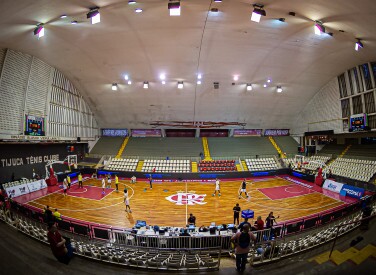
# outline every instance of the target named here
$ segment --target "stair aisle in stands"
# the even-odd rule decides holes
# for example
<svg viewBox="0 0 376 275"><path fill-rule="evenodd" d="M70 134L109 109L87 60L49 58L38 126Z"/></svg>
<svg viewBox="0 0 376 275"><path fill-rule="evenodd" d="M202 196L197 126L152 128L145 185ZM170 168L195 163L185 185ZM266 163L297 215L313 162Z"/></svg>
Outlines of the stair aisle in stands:
<svg viewBox="0 0 376 275"><path fill-rule="evenodd" d="M129 137L126 137L123 142L116 156L116 158L121 158L121 156L129 140Z"/></svg>
<svg viewBox="0 0 376 275"><path fill-rule="evenodd" d="M281 158L286 158L285 154L282 151L273 138L274 137L269 136L269 138L270 142L271 142Z"/></svg>
<svg viewBox="0 0 376 275"><path fill-rule="evenodd" d="M136 170L137 172L141 172L141 171L144 163L145 162L140 160L137 165Z"/></svg>
<svg viewBox="0 0 376 275"><path fill-rule="evenodd" d="M206 137L204 137L203 136L202 141L204 152L205 160L212 160L210 154L209 146L208 145L208 141Z"/></svg>

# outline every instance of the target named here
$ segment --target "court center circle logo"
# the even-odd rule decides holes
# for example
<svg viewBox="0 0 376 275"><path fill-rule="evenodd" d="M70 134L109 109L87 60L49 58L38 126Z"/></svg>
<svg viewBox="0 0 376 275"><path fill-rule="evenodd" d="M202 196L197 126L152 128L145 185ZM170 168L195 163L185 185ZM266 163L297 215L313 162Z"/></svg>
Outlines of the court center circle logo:
<svg viewBox="0 0 376 275"><path fill-rule="evenodd" d="M207 203L203 201L205 200L206 194L198 195L200 194L188 193L178 193L169 196L165 199L177 205L193 205L197 204L202 205Z"/></svg>

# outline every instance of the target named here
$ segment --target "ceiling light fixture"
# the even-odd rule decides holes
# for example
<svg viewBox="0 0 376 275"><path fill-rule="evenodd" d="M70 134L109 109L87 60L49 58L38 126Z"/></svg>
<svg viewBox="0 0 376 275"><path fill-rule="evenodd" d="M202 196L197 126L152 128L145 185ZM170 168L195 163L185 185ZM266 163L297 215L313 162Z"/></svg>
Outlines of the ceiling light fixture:
<svg viewBox="0 0 376 275"><path fill-rule="evenodd" d="M202 75L200 74L198 74L197 77L197 79L202 79Z"/></svg>
<svg viewBox="0 0 376 275"><path fill-rule="evenodd" d="M112 85L112 89L113 91L117 91L118 90L118 86L117 83L113 83Z"/></svg>
<svg viewBox="0 0 376 275"><path fill-rule="evenodd" d="M214 88L215 89L219 89L219 82L213 82Z"/></svg>
<svg viewBox="0 0 376 275"><path fill-rule="evenodd" d="M238 75L234 75L233 78L234 81L238 81L239 80L239 76Z"/></svg>
<svg viewBox="0 0 376 275"><path fill-rule="evenodd" d="M129 5L136 4L136 1L132 0L128 1L128 3Z"/></svg>
<svg viewBox="0 0 376 275"><path fill-rule="evenodd" d="M74 24L78 24L78 22L76 20L74 20L70 22L72 23L70 24L76 25Z"/></svg>
<svg viewBox="0 0 376 275"><path fill-rule="evenodd" d="M95 8L90 9L89 13L87 13L87 19L90 19L91 17L91 23L94 24L100 23L100 18L99 7L95 7Z"/></svg>
<svg viewBox="0 0 376 275"><path fill-rule="evenodd" d="M201 80L197 80L197 84L200 85L202 84Z"/></svg>
<svg viewBox="0 0 376 275"><path fill-rule="evenodd" d="M261 16L266 16L266 11L262 8L264 8L264 5L260 4L253 4L254 9L251 16L251 21L259 23L261 18Z"/></svg>
<svg viewBox="0 0 376 275"><path fill-rule="evenodd" d="M166 81L164 80L161 82L164 86L166 83Z"/></svg>
<svg viewBox="0 0 376 275"><path fill-rule="evenodd" d="M267 80L267 83L271 83L271 79L269 77Z"/></svg>
<svg viewBox="0 0 376 275"><path fill-rule="evenodd" d="M267 86L267 84L264 84L263 87L266 88Z"/></svg>
<svg viewBox="0 0 376 275"><path fill-rule="evenodd" d="M35 28L33 32L35 36L36 34L38 38L38 39L44 36L44 27L43 23L39 23L41 24L38 24L36 28Z"/></svg>
<svg viewBox="0 0 376 275"><path fill-rule="evenodd" d="M161 73L160 75L160 79L163 80L167 79L166 78L166 77L165 73Z"/></svg>
<svg viewBox="0 0 376 275"><path fill-rule="evenodd" d="M221 0L214 0L214 2L221 3L223 1Z"/></svg>
<svg viewBox="0 0 376 275"><path fill-rule="evenodd" d="M128 74L125 74L124 77L125 80L129 80L129 78Z"/></svg>
<svg viewBox="0 0 376 275"><path fill-rule="evenodd" d="M361 43L361 39L356 38L357 40L357 42L355 44L355 50L358 51L360 51L358 50L364 47L362 41Z"/></svg>
<svg viewBox="0 0 376 275"><path fill-rule="evenodd" d="M180 1L172 0L170 0L168 4L168 8L169 10L170 16L180 16L181 12Z"/></svg>
<svg viewBox="0 0 376 275"><path fill-rule="evenodd" d="M314 31L316 35L320 35L324 33L325 33L325 27L324 27L322 22L320 21L315 21L314 30Z"/></svg>
<svg viewBox="0 0 376 275"><path fill-rule="evenodd" d="M178 89L183 89L184 85L182 81L179 81L178 84L177 88L178 86Z"/></svg>
<svg viewBox="0 0 376 275"><path fill-rule="evenodd" d="M275 90L279 93L281 93L283 90L281 86L277 86L277 90Z"/></svg>
<svg viewBox="0 0 376 275"><path fill-rule="evenodd" d="M250 83L246 85L246 90L248 91L252 91L253 87L252 88L252 83L251 85Z"/></svg>
<svg viewBox="0 0 376 275"><path fill-rule="evenodd" d="M144 89L148 89L149 88L149 84L148 81L144 81L143 86Z"/></svg>
<svg viewBox="0 0 376 275"><path fill-rule="evenodd" d="M59 17L62 19L68 17L66 16L68 15L64 14Z"/></svg>
<svg viewBox="0 0 376 275"><path fill-rule="evenodd" d="M135 11L137 13L141 13L144 11L140 8L136 8Z"/></svg>
<svg viewBox="0 0 376 275"><path fill-rule="evenodd" d="M132 84L132 81L130 80L128 80L127 84L130 85Z"/></svg>

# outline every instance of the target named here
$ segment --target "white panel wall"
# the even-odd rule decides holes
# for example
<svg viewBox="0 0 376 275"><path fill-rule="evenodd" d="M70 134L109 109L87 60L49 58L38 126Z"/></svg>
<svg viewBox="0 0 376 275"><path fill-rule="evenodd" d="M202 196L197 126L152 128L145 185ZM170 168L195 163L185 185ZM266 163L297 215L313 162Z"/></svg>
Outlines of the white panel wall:
<svg viewBox="0 0 376 275"><path fill-rule="evenodd" d="M30 73L28 84L28 88L26 94L25 114L40 116L46 116L46 110L48 93L50 73L51 73L52 67L37 58L33 58Z"/></svg>
<svg viewBox="0 0 376 275"><path fill-rule="evenodd" d="M35 57L11 50L0 49L0 67L1 71L0 78L0 134L1 138L9 138L5 135L18 135L23 134L25 117L26 114L44 117L46 125L46 136L61 139L65 139L76 140L77 137L88 138L92 139L99 134L98 126L94 117L89 107L75 87L64 75L54 68Z"/></svg>
<svg viewBox="0 0 376 275"><path fill-rule="evenodd" d="M0 92L1 96L0 107L0 129L1 133L14 134L21 134L23 130L22 126L24 119L24 111L25 95L28 82L30 69L32 60L32 56L17 52L8 49L5 58L0 81Z"/></svg>
<svg viewBox="0 0 376 275"><path fill-rule="evenodd" d="M339 133L343 132L343 125L342 120L338 82L337 77L336 77L323 87L320 90L309 102L303 110L299 115L296 121L295 127L291 129L291 133L297 135L302 135L308 131L334 130L335 133Z"/></svg>

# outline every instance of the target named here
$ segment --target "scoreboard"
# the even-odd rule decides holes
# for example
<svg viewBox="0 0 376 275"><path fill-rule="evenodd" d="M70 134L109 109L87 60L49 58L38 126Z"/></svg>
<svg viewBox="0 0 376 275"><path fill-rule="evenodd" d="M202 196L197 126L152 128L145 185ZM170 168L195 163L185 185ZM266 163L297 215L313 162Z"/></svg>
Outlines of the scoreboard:
<svg viewBox="0 0 376 275"><path fill-rule="evenodd" d="M25 135L36 136L43 136L45 135L44 126L44 118L40 117L33 116L29 115L26 115L25 118L25 128L24 133Z"/></svg>
<svg viewBox="0 0 376 275"><path fill-rule="evenodd" d="M350 124L349 122L350 127L349 131L351 132L368 130L369 129L368 124L368 117L366 113L361 114L351 115L350 120Z"/></svg>

